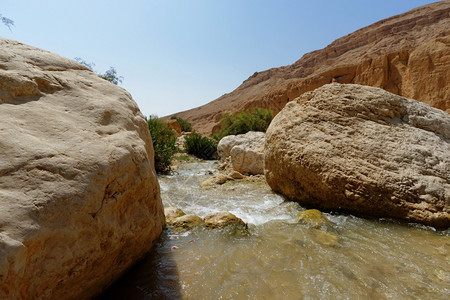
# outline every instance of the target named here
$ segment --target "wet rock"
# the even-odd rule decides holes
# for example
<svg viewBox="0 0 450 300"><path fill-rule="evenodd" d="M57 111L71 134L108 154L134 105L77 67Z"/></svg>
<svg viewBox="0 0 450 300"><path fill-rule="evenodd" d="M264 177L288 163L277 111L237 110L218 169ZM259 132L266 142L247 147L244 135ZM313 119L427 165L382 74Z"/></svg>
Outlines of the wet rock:
<svg viewBox="0 0 450 300"><path fill-rule="evenodd" d="M229 180L231 179L226 175L221 173L216 173L210 178L204 181L200 184L203 188L204 187L217 184L223 184Z"/></svg>
<svg viewBox="0 0 450 300"><path fill-rule="evenodd" d="M450 115L423 103L392 94L381 89L361 85L332 83L310 92L289 103L273 120L266 133L265 164L266 180L273 190L301 203L324 209L349 211L361 215L389 217L426 224L440 228L448 228L450 224Z"/></svg>
<svg viewBox="0 0 450 300"><path fill-rule="evenodd" d="M246 177L239 172L237 171L232 171L228 174L228 178L233 179L231 180L236 180L245 178Z"/></svg>
<svg viewBox="0 0 450 300"><path fill-rule="evenodd" d="M305 224L310 226L313 227L319 227L326 224L328 220L323 214L323 213L316 209L309 209L304 211L298 212L296 222L301 224Z"/></svg>
<svg viewBox="0 0 450 300"><path fill-rule="evenodd" d="M331 233L321 230L314 230L314 240L320 244L326 246L334 247L334 246L338 245L339 241L339 237Z"/></svg>
<svg viewBox="0 0 450 300"><path fill-rule="evenodd" d="M227 169L228 167L229 169L229 163L225 161L218 165L217 169L222 171Z"/></svg>
<svg viewBox="0 0 450 300"><path fill-rule="evenodd" d="M180 208L174 207L168 207L164 209L164 211L166 222L167 224L171 224L177 218L185 215L185 214Z"/></svg>
<svg viewBox="0 0 450 300"><path fill-rule="evenodd" d="M247 224L244 221L233 214L229 212L217 212L212 214L205 216L204 220L205 224L206 227L211 228L223 227L231 225L233 225L247 228Z"/></svg>
<svg viewBox="0 0 450 300"><path fill-rule="evenodd" d="M186 214L188 215L183 215L173 219L169 225L176 228L189 228L201 225L203 224L203 218L202 220L199 216L192 214Z"/></svg>

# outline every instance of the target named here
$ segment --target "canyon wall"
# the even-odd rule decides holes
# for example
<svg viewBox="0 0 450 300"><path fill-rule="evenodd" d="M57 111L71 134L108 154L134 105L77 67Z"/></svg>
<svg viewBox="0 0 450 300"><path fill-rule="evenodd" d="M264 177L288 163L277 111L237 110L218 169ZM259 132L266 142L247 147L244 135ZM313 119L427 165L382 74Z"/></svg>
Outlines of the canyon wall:
<svg viewBox="0 0 450 300"><path fill-rule="evenodd" d="M195 129L204 134L209 134L217 129L222 113L241 111L256 106L273 109L276 114L289 102L302 94L332 82L361 84L382 88L390 92L427 103L446 112L450 112L450 23L450 1L446 0L420 7L405 13L388 18L356 31L335 41L325 48L305 54L301 59L291 65L272 69L254 74L233 91L205 105L186 111L175 114L190 121Z"/></svg>

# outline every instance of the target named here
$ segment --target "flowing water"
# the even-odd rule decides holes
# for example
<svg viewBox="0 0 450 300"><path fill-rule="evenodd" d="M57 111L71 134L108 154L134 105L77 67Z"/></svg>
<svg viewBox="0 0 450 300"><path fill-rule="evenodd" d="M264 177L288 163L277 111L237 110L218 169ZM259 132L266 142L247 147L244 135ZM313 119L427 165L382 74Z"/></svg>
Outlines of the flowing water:
<svg viewBox="0 0 450 300"><path fill-rule="evenodd" d="M281 196L274 194L263 180L227 182L223 185L204 188L200 187L200 183L211 176L210 172L215 170L217 162L186 162L172 175L160 177L161 192L164 206L177 206L187 213L193 213L203 217L207 214L218 211L230 211L249 224L249 235L233 235L223 230L194 229L189 231L177 231L166 229L148 257L131 270L104 295L103 299L450 299L450 230L436 232L432 228L386 220L358 218L350 215L334 214L324 214L331 221L317 229L295 223L296 213L305 209L293 202L285 201Z"/></svg>

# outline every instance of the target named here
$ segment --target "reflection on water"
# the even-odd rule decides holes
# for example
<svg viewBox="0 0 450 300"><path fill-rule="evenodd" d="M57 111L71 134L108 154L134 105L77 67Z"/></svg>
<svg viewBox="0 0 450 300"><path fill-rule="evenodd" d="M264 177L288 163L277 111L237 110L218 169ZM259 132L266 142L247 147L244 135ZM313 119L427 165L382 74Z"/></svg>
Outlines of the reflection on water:
<svg viewBox="0 0 450 300"><path fill-rule="evenodd" d="M304 225L294 224L296 213L302 209L298 204L284 201L282 197L273 194L264 182L246 183L234 182L208 188L200 188L199 184L210 176L207 172L216 168L213 162L183 164L175 175L160 177L163 202L167 206L178 206L186 212L202 216L215 211L228 210L249 223L250 236L238 237L219 230L198 229L181 232L166 230L148 258L133 269L106 294L103 298L163 299L385 299L450 299L450 266L449 261L450 231L436 232L428 227L402 224L385 220L368 220L346 215L326 215L330 222L320 228L310 228Z"/></svg>

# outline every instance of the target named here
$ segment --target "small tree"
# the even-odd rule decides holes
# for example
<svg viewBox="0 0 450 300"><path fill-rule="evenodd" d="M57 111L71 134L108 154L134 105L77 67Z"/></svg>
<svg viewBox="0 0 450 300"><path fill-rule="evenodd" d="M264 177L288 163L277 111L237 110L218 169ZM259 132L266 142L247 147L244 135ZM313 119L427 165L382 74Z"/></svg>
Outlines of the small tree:
<svg viewBox="0 0 450 300"><path fill-rule="evenodd" d="M105 74L99 74L100 77L116 85L119 83L122 83L123 79L123 77L122 76L118 76L115 68L113 67L109 67L111 68L104 73Z"/></svg>
<svg viewBox="0 0 450 300"><path fill-rule="evenodd" d="M147 122L152 139L154 151L154 156L155 168L157 172L166 172L170 171L170 167L173 155L174 155L177 149L175 145L176 139L176 134L174 130L166 123L160 119L155 115L151 115L147 120Z"/></svg>
<svg viewBox="0 0 450 300"><path fill-rule="evenodd" d="M103 74L96 72L94 69L95 64L91 62L89 63L78 57L74 59L79 63L87 67L96 73L100 77L116 85L117 85L123 81L123 76L118 76L117 73L116 69L113 67L111 67Z"/></svg>
<svg viewBox="0 0 450 300"><path fill-rule="evenodd" d="M235 113L231 115L226 113L222 117L220 122L221 128L211 136L218 141L225 136L230 135L242 134L246 133L250 131L258 131L265 132L270 124L273 117L273 112L269 109L264 109L256 107L249 111L244 111L239 113Z"/></svg>
<svg viewBox="0 0 450 300"><path fill-rule="evenodd" d="M0 19L3 24L8 27L11 32L11 26L14 26L14 21L11 20L11 19L4 17L1 13L0 15Z"/></svg>
<svg viewBox="0 0 450 300"><path fill-rule="evenodd" d="M186 136L185 139L185 143L184 143L187 153L194 155L199 158L209 160L218 159L217 152L217 144L215 141L201 135L195 132L193 132L191 136Z"/></svg>

